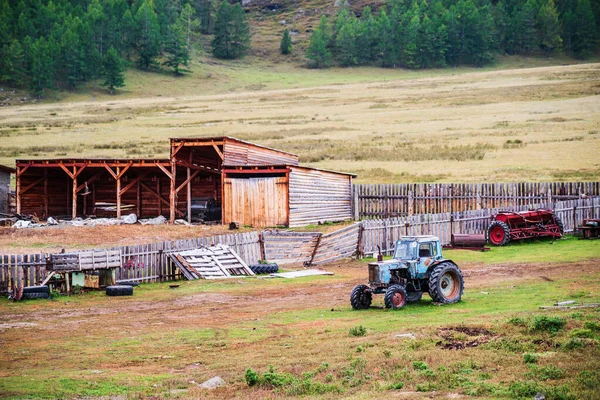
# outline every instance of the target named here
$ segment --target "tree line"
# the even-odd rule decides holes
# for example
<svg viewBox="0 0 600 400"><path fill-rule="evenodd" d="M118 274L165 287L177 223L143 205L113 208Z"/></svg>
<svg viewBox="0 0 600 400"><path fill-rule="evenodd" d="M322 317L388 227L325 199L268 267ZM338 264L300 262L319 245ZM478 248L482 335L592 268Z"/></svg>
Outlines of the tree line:
<svg viewBox="0 0 600 400"><path fill-rule="evenodd" d="M548 56L560 52L582 59L591 55L597 48L600 31L600 2L587 0L454 0L389 0L376 16L368 5L357 17L348 6L343 5L331 23L326 16L322 16L318 26L312 32L306 54L311 66L321 68L336 63L343 66L362 65L379 65L383 67L424 68L437 68L460 65L482 66L491 62L496 54L544 55Z"/></svg>
<svg viewBox="0 0 600 400"><path fill-rule="evenodd" d="M111 92L124 84L123 70L133 64L146 71L161 67L170 68L177 76L183 73L188 64L194 35L200 33L215 34L212 46L214 55L223 58L235 58L243 56L250 47L250 31L241 5L232 6L225 0L218 4L215 0L0 0L0 81L19 87L29 87L35 95L42 96L47 88L75 89L83 83L99 79ZM202 20L207 25L202 27Z"/></svg>

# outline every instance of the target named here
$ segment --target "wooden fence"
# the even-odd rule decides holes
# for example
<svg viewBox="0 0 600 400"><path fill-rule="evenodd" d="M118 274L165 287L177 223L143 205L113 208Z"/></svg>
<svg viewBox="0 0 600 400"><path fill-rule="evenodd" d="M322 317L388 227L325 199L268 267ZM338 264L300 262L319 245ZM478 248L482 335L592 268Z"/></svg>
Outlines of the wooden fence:
<svg viewBox="0 0 600 400"><path fill-rule="evenodd" d="M403 236L414 235L434 235L439 237L443 244L450 244L452 233L479 234L484 234L490 224L491 216L497 213L500 209L486 209L450 213L428 214L416 215L378 220L366 220L362 222L363 231L361 235L361 242L359 246L363 255L371 255L377 253L379 245L384 254L388 255L392 254L395 242ZM573 233L585 218L600 218L600 197L561 201L551 204L543 203L502 208L503 210L522 211L537 208L549 208L554 209L557 216L563 221L565 233Z"/></svg>
<svg viewBox="0 0 600 400"><path fill-rule="evenodd" d="M262 235L264 243L264 252L266 260L280 264L299 263L309 263L313 258L322 235L320 232L300 232L278 231L263 231Z"/></svg>
<svg viewBox="0 0 600 400"><path fill-rule="evenodd" d="M484 209L506 208L537 203L553 203L557 201L571 200L589 196L600 196L600 182L539 182L537 183L499 183L459 184L358 184L353 186L354 212L355 219L370 219L400 217L423 214L451 213L461 211Z"/></svg>
<svg viewBox="0 0 600 400"><path fill-rule="evenodd" d="M357 253L361 226L360 222L330 233L326 234L321 237L311 262L315 264L324 264L334 261L338 259L351 257Z"/></svg>

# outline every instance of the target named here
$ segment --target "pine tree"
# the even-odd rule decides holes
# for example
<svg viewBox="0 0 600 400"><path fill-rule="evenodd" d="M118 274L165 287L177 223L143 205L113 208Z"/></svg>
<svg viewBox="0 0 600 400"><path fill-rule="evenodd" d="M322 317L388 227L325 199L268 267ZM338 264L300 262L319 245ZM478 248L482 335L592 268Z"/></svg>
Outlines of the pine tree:
<svg viewBox="0 0 600 400"><path fill-rule="evenodd" d="M188 49L186 44L185 31L185 27L179 24L173 24L169 26L165 43L165 51L167 59L164 64L173 69L175 75L177 76L182 75L179 68L180 64L187 66L190 58Z"/></svg>
<svg viewBox="0 0 600 400"><path fill-rule="evenodd" d="M311 34L309 45L307 49L306 56L308 59L313 61L312 65L316 68L323 68L329 63L331 55L327 47L329 37L328 33L329 27L326 16L324 14L321 18L319 25Z"/></svg>
<svg viewBox="0 0 600 400"><path fill-rule="evenodd" d="M239 2L232 7L231 14L232 27L231 38L231 55L236 59L245 56L250 49L251 45L251 37L250 28L244 10Z"/></svg>
<svg viewBox="0 0 600 400"><path fill-rule="evenodd" d="M596 46L596 35L595 18L589 0L577 0L577 5L575 9L574 18L577 28L572 39L572 49L575 56L581 59L585 58L592 53Z"/></svg>
<svg viewBox="0 0 600 400"><path fill-rule="evenodd" d="M536 23L537 9L535 0L528 0L523 6L517 17L517 24L516 31L518 32L519 38L519 51L525 54L531 54L534 50L538 48L539 41L536 29Z"/></svg>
<svg viewBox="0 0 600 400"><path fill-rule="evenodd" d="M55 46L43 37L42 37L32 42L30 50L31 65L30 78L30 87L34 94L41 98L44 94L46 88L52 87L52 83L54 72L54 60L52 51Z"/></svg>
<svg viewBox="0 0 600 400"><path fill-rule="evenodd" d="M147 70L149 69L150 65L154 63L155 59L158 55L160 50L160 30L157 17L152 5L151 0L144 0L136 14L135 17L137 36L137 43L139 59L138 62L140 66Z"/></svg>
<svg viewBox="0 0 600 400"><path fill-rule="evenodd" d="M355 42L356 44L356 20L352 18L347 18L336 35L336 53L339 61L342 66L349 66L357 64L358 60Z"/></svg>
<svg viewBox="0 0 600 400"><path fill-rule="evenodd" d="M109 90L111 95L114 94L115 87L116 88L124 86L124 80L123 69L124 71L123 60L119 56L115 48L111 46L102 59L102 66L103 76L105 80L102 86L106 86Z"/></svg>
<svg viewBox="0 0 600 400"><path fill-rule="evenodd" d="M560 24L557 10L553 0L545 0L538 13L537 20L540 38L539 40L540 46L546 55L549 55L562 45L562 39L560 36Z"/></svg>
<svg viewBox="0 0 600 400"><path fill-rule="evenodd" d="M75 89L76 85L85 79L85 52L78 34L80 30L81 21L76 16L75 19L70 19L65 23L66 29L62 36L61 43L62 65L63 73L71 89Z"/></svg>
<svg viewBox="0 0 600 400"><path fill-rule="evenodd" d="M381 60L382 67L389 67L393 66L396 60L394 37L393 31L394 32L391 22L384 9L381 11L377 20L378 46L377 48L378 56Z"/></svg>
<svg viewBox="0 0 600 400"><path fill-rule="evenodd" d="M0 80L11 83L14 86L20 86L24 84L27 73L25 63L25 54L23 48L18 40L14 39L9 45L5 45L2 49L1 56L1 66L2 76L0 76Z"/></svg>
<svg viewBox="0 0 600 400"><path fill-rule="evenodd" d="M186 42L186 46L189 51L191 48L191 36L192 32L200 31L200 21L195 18L196 11L194 9L189 3L186 3L181 12L179 18L178 23L183 29L185 34Z"/></svg>
<svg viewBox="0 0 600 400"><path fill-rule="evenodd" d="M280 44L280 50L281 54L286 55L291 53L292 49L292 42L289 30L285 29L283 33L282 38Z"/></svg>
<svg viewBox="0 0 600 400"><path fill-rule="evenodd" d="M366 6L363 10L361 16L357 29L356 36L356 51L359 64L364 64L372 62L376 59L377 37L376 24L370 7Z"/></svg>

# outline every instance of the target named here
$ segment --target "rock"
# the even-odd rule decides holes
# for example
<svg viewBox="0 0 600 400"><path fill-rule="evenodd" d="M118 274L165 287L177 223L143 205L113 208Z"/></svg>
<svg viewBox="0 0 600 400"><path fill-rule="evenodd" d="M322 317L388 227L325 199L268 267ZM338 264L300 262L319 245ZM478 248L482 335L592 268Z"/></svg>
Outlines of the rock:
<svg viewBox="0 0 600 400"><path fill-rule="evenodd" d="M47 222L48 225L58 225L58 221L57 221L52 217L48 217Z"/></svg>
<svg viewBox="0 0 600 400"><path fill-rule="evenodd" d="M285 26L287 22L285 21L287 20L281 20L280 23L281 25Z"/></svg>
<svg viewBox="0 0 600 400"><path fill-rule="evenodd" d="M225 381L221 378L219 376L215 376L199 385L200 388L209 389L214 389L218 387L225 385Z"/></svg>
<svg viewBox="0 0 600 400"><path fill-rule="evenodd" d="M11 226L14 228L19 229L27 228L31 227L32 223L33 222L29 221L20 220Z"/></svg>
<svg viewBox="0 0 600 400"><path fill-rule="evenodd" d="M179 225L192 226L191 224L186 221L182 219L178 219L174 221L175 226L176 225Z"/></svg>
<svg viewBox="0 0 600 400"><path fill-rule="evenodd" d="M299 34L299 31L295 30L291 30L290 33L290 35L294 36Z"/></svg>
<svg viewBox="0 0 600 400"><path fill-rule="evenodd" d="M350 5L350 3L346 0L335 0L334 7L341 7L345 6L349 7Z"/></svg>
<svg viewBox="0 0 600 400"><path fill-rule="evenodd" d="M397 334L396 333L395 338L404 339L404 338L409 339L416 339L416 335L415 335L411 333L404 333L402 334Z"/></svg>
<svg viewBox="0 0 600 400"><path fill-rule="evenodd" d="M242 6L246 6L250 4L251 4L252 0L242 0Z"/></svg>
<svg viewBox="0 0 600 400"><path fill-rule="evenodd" d="M534 398L534 400L545 400L545 395L543 394L544 393L538 392Z"/></svg>
<svg viewBox="0 0 600 400"><path fill-rule="evenodd" d="M154 218L139 220L138 222L143 225L161 225L166 223L167 221L165 217L161 215L155 218Z"/></svg>
<svg viewBox="0 0 600 400"><path fill-rule="evenodd" d="M121 218L125 224L133 224L137 223L137 215L133 213L126 216L122 217Z"/></svg>

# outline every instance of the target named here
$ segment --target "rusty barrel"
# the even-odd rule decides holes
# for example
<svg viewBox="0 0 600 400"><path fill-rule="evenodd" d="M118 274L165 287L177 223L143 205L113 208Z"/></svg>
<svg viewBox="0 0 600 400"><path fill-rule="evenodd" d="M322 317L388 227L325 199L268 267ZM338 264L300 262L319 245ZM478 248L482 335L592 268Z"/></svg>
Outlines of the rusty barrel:
<svg viewBox="0 0 600 400"><path fill-rule="evenodd" d="M451 243L453 247L467 247L472 248L485 247L486 243L485 235L481 234L453 234L451 238Z"/></svg>

